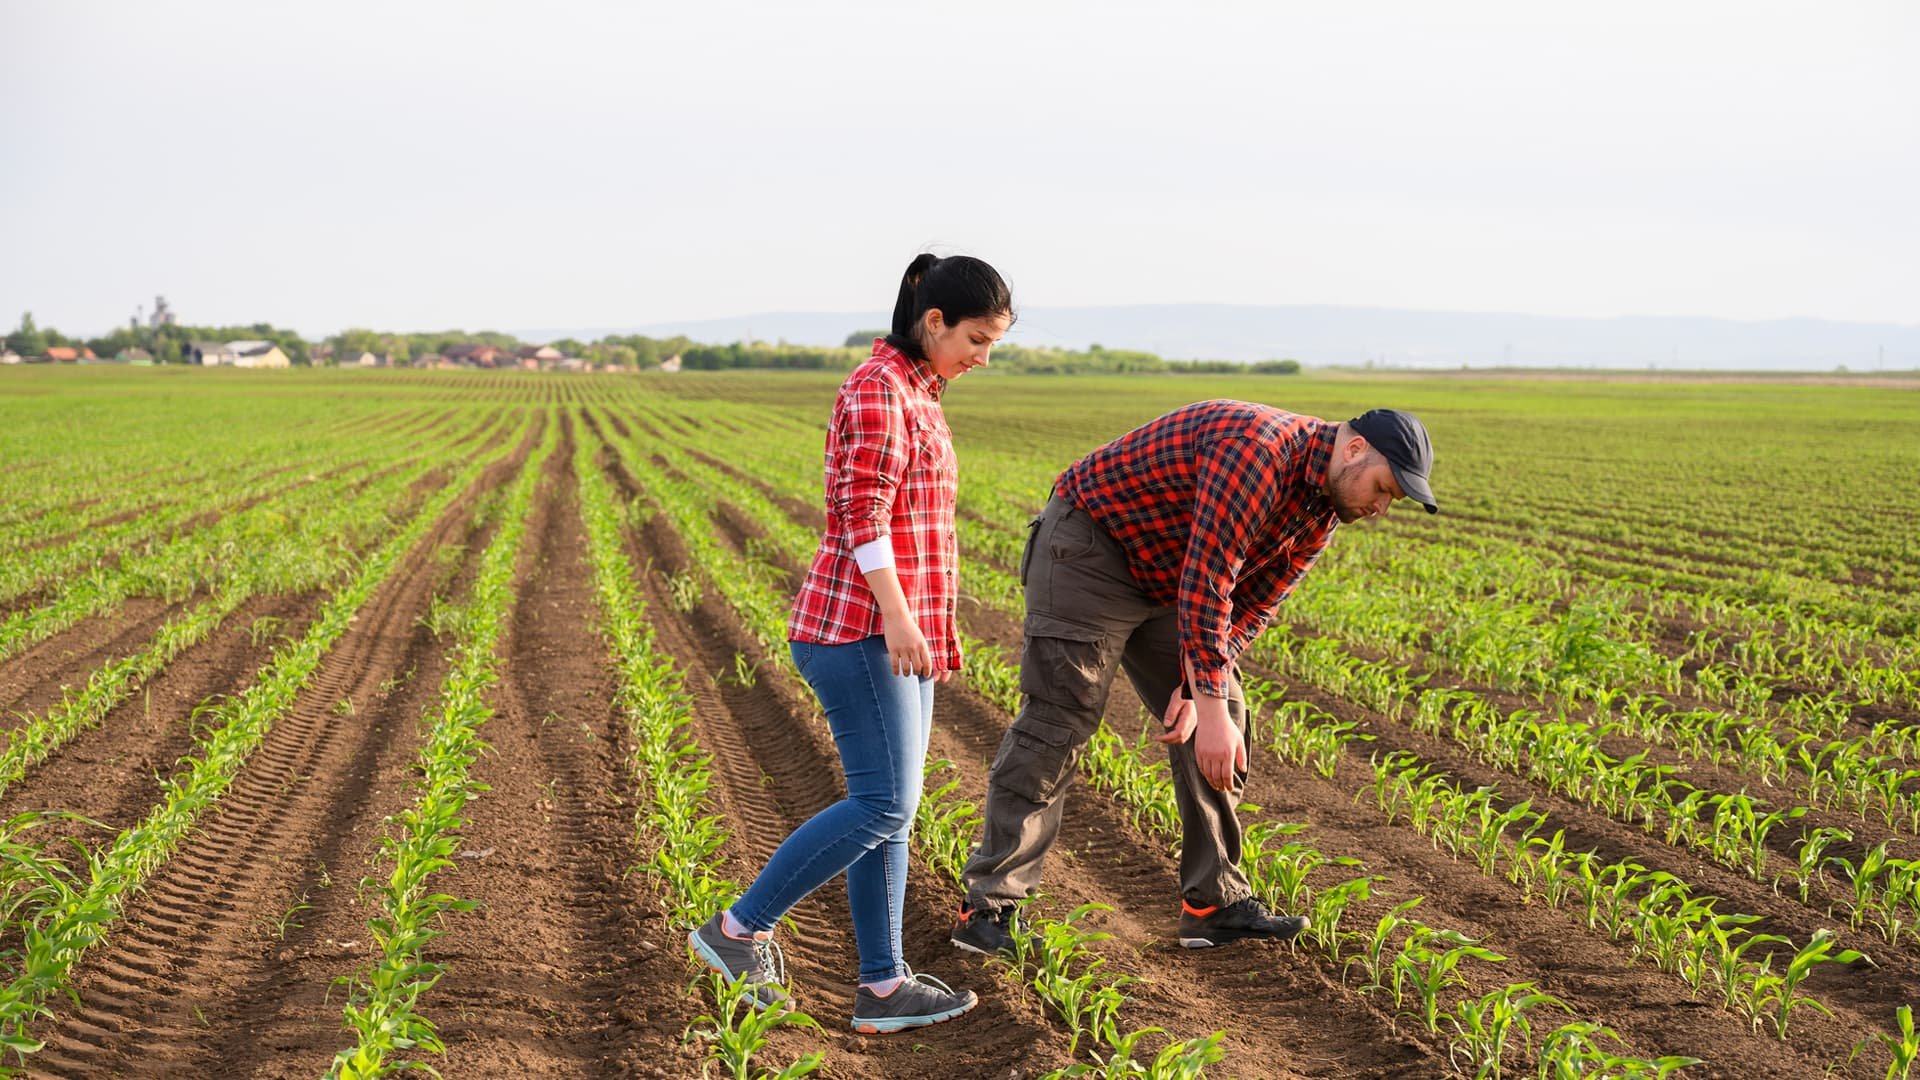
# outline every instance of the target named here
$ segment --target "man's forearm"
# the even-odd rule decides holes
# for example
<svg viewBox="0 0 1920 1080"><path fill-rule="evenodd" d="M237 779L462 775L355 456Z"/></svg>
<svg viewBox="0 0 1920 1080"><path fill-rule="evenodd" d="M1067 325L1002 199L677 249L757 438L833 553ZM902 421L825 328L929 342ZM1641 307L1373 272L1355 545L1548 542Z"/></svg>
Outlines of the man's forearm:
<svg viewBox="0 0 1920 1080"><path fill-rule="evenodd" d="M1232 723L1226 696L1215 697L1200 690L1201 683L1196 679L1191 659L1183 658L1187 684L1192 690L1197 723Z"/></svg>

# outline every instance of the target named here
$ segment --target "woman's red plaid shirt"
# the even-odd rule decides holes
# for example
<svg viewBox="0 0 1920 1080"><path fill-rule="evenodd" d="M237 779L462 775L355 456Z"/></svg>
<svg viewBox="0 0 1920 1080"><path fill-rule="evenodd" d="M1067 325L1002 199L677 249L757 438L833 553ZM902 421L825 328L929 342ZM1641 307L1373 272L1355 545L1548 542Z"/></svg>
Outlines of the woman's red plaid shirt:
<svg viewBox="0 0 1920 1080"><path fill-rule="evenodd" d="M958 464L940 402L946 381L882 340L876 340L872 357L853 371L841 386L832 413L825 444L826 531L794 603L788 626L789 640L840 645L884 632L880 609L853 556L854 548L890 536L896 570L911 612L927 642L936 670L958 670L962 664L955 615L957 591L957 537L954 522Z"/></svg>

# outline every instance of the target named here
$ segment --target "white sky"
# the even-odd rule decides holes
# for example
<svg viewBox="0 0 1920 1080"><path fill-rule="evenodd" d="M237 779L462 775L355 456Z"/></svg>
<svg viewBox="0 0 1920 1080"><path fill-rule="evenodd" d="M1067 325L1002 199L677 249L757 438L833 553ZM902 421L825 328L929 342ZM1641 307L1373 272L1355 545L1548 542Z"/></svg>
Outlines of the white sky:
<svg viewBox="0 0 1920 1080"><path fill-rule="evenodd" d="M615 326L766 311L887 309L904 263L921 247L987 257L1028 307L1158 302L1319 303L1576 315L1664 314L1920 322L1920 5L1909 0L1356 3L842 4L76 3L0 0L0 325L27 309L68 333L97 334L163 292L189 323L270 321L320 335L351 324L393 329Z"/></svg>

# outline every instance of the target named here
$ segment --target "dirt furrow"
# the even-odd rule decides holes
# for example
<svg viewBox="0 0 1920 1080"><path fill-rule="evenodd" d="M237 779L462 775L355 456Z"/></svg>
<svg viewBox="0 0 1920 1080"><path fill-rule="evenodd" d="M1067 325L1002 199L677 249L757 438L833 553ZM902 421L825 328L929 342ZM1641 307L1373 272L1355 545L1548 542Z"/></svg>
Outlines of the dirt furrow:
<svg viewBox="0 0 1920 1080"><path fill-rule="evenodd" d="M192 711L205 701L245 689L281 641L300 637L319 610L320 594L299 596L260 596L252 598L200 643L182 653L130 697L107 712L101 723L83 730L46 762L31 770L0 797L0 820L28 810L58 810L75 812L102 824L108 836L138 821L159 797L160 781L192 747L195 734ZM98 837L98 831L77 826L66 829L43 827L32 836L43 849L51 839L65 835Z"/></svg>
<svg viewBox="0 0 1920 1080"><path fill-rule="evenodd" d="M628 751L623 720L613 706L614 683L596 623L597 604L572 472L571 430L551 460L522 556L522 579L502 652L502 676L492 695L497 711L482 733L494 750L474 765L473 776L490 788L469 806L456 894L482 906L450 923L448 935L433 947L451 966L433 996L457 1008L435 1010L448 1051L441 1068L450 1075L590 1077L645 1076L658 1061L677 1053L682 1028L676 984L684 977L675 936L644 896L645 878L627 875L636 858L632 840L633 791L624 764Z"/></svg>
<svg viewBox="0 0 1920 1080"><path fill-rule="evenodd" d="M0 730L10 731L28 718L36 716L60 700L66 687L83 686L92 671L142 648L168 619L184 607L151 597L133 597L108 614L86 617L71 627L53 635L0 664Z"/></svg>

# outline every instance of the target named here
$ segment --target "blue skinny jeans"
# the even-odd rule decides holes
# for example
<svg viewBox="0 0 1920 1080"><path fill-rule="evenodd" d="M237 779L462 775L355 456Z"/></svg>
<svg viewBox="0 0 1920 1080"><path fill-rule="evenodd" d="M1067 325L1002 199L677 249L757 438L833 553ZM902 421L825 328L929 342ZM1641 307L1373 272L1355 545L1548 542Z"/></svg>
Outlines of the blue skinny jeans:
<svg viewBox="0 0 1920 1080"><path fill-rule="evenodd" d="M844 870L860 965L859 981L872 982L910 974L902 954L901 933L911 828L922 790L935 687L934 679L891 674L883 635L841 645L790 642L793 662L819 698L838 749L846 777L847 797L817 813L783 841L743 896L730 908L737 923L756 931L768 931L801 899Z"/></svg>

